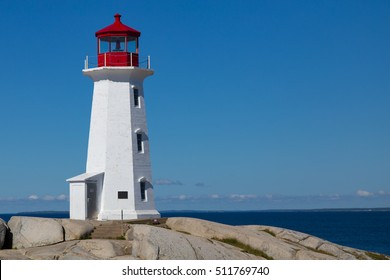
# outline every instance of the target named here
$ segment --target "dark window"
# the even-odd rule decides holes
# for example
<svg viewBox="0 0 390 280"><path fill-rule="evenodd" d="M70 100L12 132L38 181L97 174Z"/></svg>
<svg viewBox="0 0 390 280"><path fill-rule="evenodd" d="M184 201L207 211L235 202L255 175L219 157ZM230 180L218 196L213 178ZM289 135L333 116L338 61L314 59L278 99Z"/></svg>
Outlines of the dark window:
<svg viewBox="0 0 390 280"><path fill-rule="evenodd" d="M146 201L146 183L144 182L140 182L141 198L142 201Z"/></svg>
<svg viewBox="0 0 390 280"><path fill-rule="evenodd" d="M138 133L136 134L137 136L137 146L138 152L143 152L142 133Z"/></svg>
<svg viewBox="0 0 390 280"><path fill-rule="evenodd" d="M139 107L140 103L139 105L139 94L138 89L134 88L133 90L134 94L134 105L135 107Z"/></svg>
<svg viewBox="0 0 390 280"><path fill-rule="evenodd" d="M118 191L118 199L128 199L128 192L126 191Z"/></svg>

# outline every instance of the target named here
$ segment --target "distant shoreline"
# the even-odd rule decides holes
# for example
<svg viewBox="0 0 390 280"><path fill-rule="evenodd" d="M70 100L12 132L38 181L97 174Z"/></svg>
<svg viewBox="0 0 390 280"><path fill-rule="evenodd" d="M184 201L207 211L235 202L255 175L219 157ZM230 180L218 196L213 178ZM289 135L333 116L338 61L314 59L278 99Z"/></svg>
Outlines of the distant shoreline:
<svg viewBox="0 0 390 280"><path fill-rule="evenodd" d="M208 213L212 212L216 213L227 212L227 213L232 212L348 212L371 211L390 211L390 207L380 207L376 208L335 208L301 209L277 209L255 210L163 210L159 213L173 213L177 212L184 213ZM18 216L22 215L43 214L69 214L69 211L54 211L49 210L45 211L29 211L13 213L0 213L0 215L18 215Z"/></svg>

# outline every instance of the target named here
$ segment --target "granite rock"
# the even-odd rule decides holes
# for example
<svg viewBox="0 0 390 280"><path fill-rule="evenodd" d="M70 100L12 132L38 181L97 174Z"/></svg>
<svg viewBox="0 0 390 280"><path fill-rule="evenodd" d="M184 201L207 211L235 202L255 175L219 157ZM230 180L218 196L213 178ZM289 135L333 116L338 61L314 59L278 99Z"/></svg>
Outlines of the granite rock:
<svg viewBox="0 0 390 280"><path fill-rule="evenodd" d="M12 235L12 248L17 248L15 249L34 247L49 245L65 241L64 240L64 232L63 228L59 222L54 219L44 218L27 217L23 217L13 216L8 223L9 228Z"/></svg>
<svg viewBox="0 0 390 280"><path fill-rule="evenodd" d="M134 259L131 255L131 243L124 240L73 240L47 246L26 248L20 249L4 250L0 251L0 260L5 260L9 259L18 260L96 260L102 259L106 260L111 259Z"/></svg>
<svg viewBox="0 0 390 280"><path fill-rule="evenodd" d="M60 220L28 217L12 217L9 223L9 231L3 221L0 221L3 231L11 233L4 236L8 239L12 237L14 249L0 249L0 260L38 259L49 260L88 260L111 259L130 260L139 259L156 260L160 259L169 260L240 260L263 259L292 260L330 260L343 259L347 260L362 259L390 259L389 256L356 249L336 244L330 242L305 233L276 227L258 225L246 226L231 226L198 219L186 218L168 218L165 224L158 225L132 224L126 233L126 240L98 239L76 240L85 238L96 227L103 226L103 222L87 221ZM115 222L111 221L110 226L115 227ZM114 238L115 234L104 238Z"/></svg>
<svg viewBox="0 0 390 280"><path fill-rule="evenodd" d="M77 220L65 219L58 219L59 223L61 224L64 229L65 237L65 241L84 239L88 237L92 232L94 229L94 225L88 221Z"/></svg>
<svg viewBox="0 0 390 280"><path fill-rule="evenodd" d="M2 249L5 241L6 236L8 229L8 227L6 223L3 219L0 219L0 249Z"/></svg>
<svg viewBox="0 0 390 280"><path fill-rule="evenodd" d="M166 223L169 228L178 231L185 231L192 235L220 240L235 240L250 247L260 251L269 259L287 260L300 259L308 260L315 259L323 260L342 259L350 260L359 259L372 259L364 251L335 244L319 238L301 232L280 228L268 226L231 226L202 220L189 218L169 218Z"/></svg>
<svg viewBox="0 0 390 280"><path fill-rule="evenodd" d="M132 254L135 257L140 259L155 260L161 259L170 260L174 259L179 260L233 260L262 259L262 258L243 252L238 248L213 240L201 237L193 236L178 232L172 231L162 228L144 225L133 225L130 230L126 233L126 238L132 241L133 245Z"/></svg>

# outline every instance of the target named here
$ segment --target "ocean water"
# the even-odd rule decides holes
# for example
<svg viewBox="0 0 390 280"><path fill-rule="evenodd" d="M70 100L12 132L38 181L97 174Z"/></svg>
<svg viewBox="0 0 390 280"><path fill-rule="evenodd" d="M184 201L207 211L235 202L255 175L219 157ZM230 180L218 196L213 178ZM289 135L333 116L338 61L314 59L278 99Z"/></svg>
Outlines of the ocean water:
<svg viewBox="0 0 390 280"><path fill-rule="evenodd" d="M231 225L267 225L285 228L303 232L325 239L338 244L369 251L390 255L390 209L386 209L328 210L260 211L187 211L161 211L162 217L187 217L198 218ZM0 218L8 221L13 215L58 218L69 218L69 212L37 212L33 213L0 214Z"/></svg>

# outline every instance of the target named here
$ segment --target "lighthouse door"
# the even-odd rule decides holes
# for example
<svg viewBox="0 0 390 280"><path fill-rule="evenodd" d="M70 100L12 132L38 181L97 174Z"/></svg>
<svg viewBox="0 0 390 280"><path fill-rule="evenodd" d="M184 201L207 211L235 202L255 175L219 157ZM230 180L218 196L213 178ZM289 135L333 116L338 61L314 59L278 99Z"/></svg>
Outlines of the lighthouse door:
<svg viewBox="0 0 390 280"><path fill-rule="evenodd" d="M96 219L97 215L97 201L96 203L97 193L96 195L97 188L96 183L87 183L87 218L94 219Z"/></svg>

